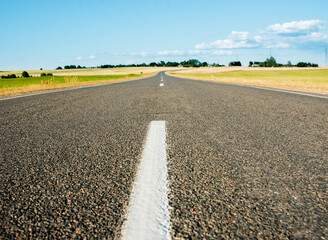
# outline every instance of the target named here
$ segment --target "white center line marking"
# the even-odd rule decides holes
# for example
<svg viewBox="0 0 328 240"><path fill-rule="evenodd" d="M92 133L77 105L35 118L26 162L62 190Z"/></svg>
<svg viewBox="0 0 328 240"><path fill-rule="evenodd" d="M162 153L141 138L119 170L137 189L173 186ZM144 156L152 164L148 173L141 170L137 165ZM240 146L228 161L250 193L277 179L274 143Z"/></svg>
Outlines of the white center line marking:
<svg viewBox="0 0 328 240"><path fill-rule="evenodd" d="M163 87L164 85L164 83L160 83L160 87Z"/></svg>
<svg viewBox="0 0 328 240"><path fill-rule="evenodd" d="M132 192L127 219L123 226L122 235L122 239L136 239L140 240L147 239L171 239L170 232L170 219L168 207L168 187L167 174L166 151L166 136L165 121L152 121L148 133L145 147L137 175L137 179Z"/></svg>

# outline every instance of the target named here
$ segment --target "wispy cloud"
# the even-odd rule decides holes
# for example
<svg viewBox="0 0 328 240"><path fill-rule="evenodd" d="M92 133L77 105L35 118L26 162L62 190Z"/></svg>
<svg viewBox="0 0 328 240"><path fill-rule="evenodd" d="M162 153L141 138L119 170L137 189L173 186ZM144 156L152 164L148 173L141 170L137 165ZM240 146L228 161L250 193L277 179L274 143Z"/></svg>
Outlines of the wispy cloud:
<svg viewBox="0 0 328 240"><path fill-rule="evenodd" d="M224 39L219 39L212 42L204 42L195 45L195 50L202 51L213 49L219 50L221 51L229 49L262 48L303 48L311 43L313 47L322 47L323 45L328 43L328 35L325 31L325 27L326 21L318 20L303 20L301 21L294 21L269 25L265 30L261 30L254 34L247 31L232 31L228 37ZM217 54L226 54L228 53L220 52ZM204 53L203 51L198 53Z"/></svg>
<svg viewBox="0 0 328 240"><path fill-rule="evenodd" d="M162 56L166 56L170 55L168 56L177 55L184 55L184 51L178 50L165 50L163 51L158 51L157 54Z"/></svg>
<svg viewBox="0 0 328 240"><path fill-rule="evenodd" d="M295 37L303 35L307 35L310 33L314 32L318 32L322 28L325 21L319 20L306 20L302 21L296 21L288 22L281 24L277 23L269 26L268 25L267 30L271 31L274 33L279 34L283 36L295 36Z"/></svg>
<svg viewBox="0 0 328 240"><path fill-rule="evenodd" d="M292 45L291 44L283 42L276 42L278 43L269 44L265 44L264 47L265 48L288 48Z"/></svg>
<svg viewBox="0 0 328 240"><path fill-rule="evenodd" d="M79 56L75 59L79 61L84 60L91 60L96 58L95 55L90 55L89 57L85 57Z"/></svg>
<svg viewBox="0 0 328 240"><path fill-rule="evenodd" d="M212 54L214 55L221 56L226 55L230 55L234 52L226 50L225 50L215 50L217 51L213 51Z"/></svg>
<svg viewBox="0 0 328 240"><path fill-rule="evenodd" d="M288 22L280 24L279 23L268 26L266 34L270 37L264 43L264 48L285 48L292 47L301 49L308 48L322 47L328 43L328 35L325 31L325 21L319 20L305 20L301 21L296 21Z"/></svg>
<svg viewBox="0 0 328 240"><path fill-rule="evenodd" d="M247 48L251 48L258 47L261 40L260 36L251 37L249 33L250 32L238 31L232 31L230 35L229 35L227 39L220 39L213 42L207 43L201 43L196 45L195 48L198 49L226 49Z"/></svg>
<svg viewBox="0 0 328 240"><path fill-rule="evenodd" d="M188 55L213 55L217 56L230 55L232 54L232 51L228 50L201 50L197 49L195 50L190 50L188 51Z"/></svg>
<svg viewBox="0 0 328 240"><path fill-rule="evenodd" d="M132 52L124 55L136 56L141 57L147 57L151 55L149 52L143 51L141 52Z"/></svg>

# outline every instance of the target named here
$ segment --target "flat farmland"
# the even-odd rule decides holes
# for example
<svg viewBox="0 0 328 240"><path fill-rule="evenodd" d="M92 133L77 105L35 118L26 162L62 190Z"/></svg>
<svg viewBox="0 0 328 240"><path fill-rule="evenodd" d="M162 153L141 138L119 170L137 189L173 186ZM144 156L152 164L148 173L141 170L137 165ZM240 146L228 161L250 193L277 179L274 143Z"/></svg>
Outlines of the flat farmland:
<svg viewBox="0 0 328 240"><path fill-rule="evenodd" d="M285 68L260 68L238 67L221 67L217 68L201 68L169 72L171 76L184 77L194 79L212 81L241 84L262 86L269 87L288 89L322 93L328 93L328 68Z"/></svg>
<svg viewBox="0 0 328 240"><path fill-rule="evenodd" d="M22 71L4 71L0 72L0 76L5 76L10 74L14 74L20 78L4 79L0 79L0 97L31 92L42 91L56 89L84 86L118 82L143 78L149 77L153 76L160 71L172 70L177 68L144 67L126 67L124 68L120 68L100 69L96 68L86 69L74 69L52 70L29 70L28 72L31 77L27 78L21 78ZM42 73L54 75L52 76L40 77Z"/></svg>

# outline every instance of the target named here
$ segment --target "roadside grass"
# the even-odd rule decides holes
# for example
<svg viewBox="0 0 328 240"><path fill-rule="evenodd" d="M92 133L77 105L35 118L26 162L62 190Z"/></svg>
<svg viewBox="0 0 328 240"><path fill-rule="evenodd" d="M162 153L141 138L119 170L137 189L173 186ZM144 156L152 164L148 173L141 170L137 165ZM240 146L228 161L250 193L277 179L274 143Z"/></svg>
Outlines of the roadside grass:
<svg viewBox="0 0 328 240"><path fill-rule="evenodd" d="M230 71L211 73L180 73L177 71L169 72L169 75L180 77L190 78L194 79L233 83L251 85L265 86L279 88L307 91L323 93L328 93L328 69L307 69L303 70L287 70L289 71L281 70L244 70Z"/></svg>
<svg viewBox="0 0 328 240"><path fill-rule="evenodd" d="M141 74L156 73L162 71L171 70L175 70L178 68L168 67L119 67L115 68L96 68L76 69L72 69L50 70L26 70L30 75L31 76L40 76L41 73L51 73L55 76L75 76L98 75L96 76L103 75L121 75L136 74L140 75ZM21 76L22 72L23 71L0 71L0 76L5 75L11 74L15 74L17 76Z"/></svg>
<svg viewBox="0 0 328 240"><path fill-rule="evenodd" d="M123 81L149 77L157 73L155 72L153 73L132 74L116 75L89 75L85 76L81 75L77 76L56 76L36 77L22 78L4 79L0 79L0 96L5 96L24 93L38 91L49 90L54 89L74 87L107 83Z"/></svg>

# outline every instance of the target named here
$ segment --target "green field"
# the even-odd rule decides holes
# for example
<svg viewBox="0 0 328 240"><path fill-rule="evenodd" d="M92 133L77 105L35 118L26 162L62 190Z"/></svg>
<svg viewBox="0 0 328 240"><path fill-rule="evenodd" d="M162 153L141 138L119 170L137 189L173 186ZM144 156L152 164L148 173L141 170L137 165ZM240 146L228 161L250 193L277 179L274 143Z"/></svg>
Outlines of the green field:
<svg viewBox="0 0 328 240"><path fill-rule="evenodd" d="M161 71L174 70L178 68L166 67L119 67L117 68L103 68L105 69L98 68L76 69L50 70L28 70L30 77L28 78L22 78L22 71L0 71L0 76L5 76L14 74L20 78L4 79L0 78L0 97L5 96L24 93L47 90L83 86L101 84L144 78L152 76ZM41 74L52 74L54 76L40 77Z"/></svg>
<svg viewBox="0 0 328 240"><path fill-rule="evenodd" d="M58 76L36 77L22 78L4 79L0 79L0 89L3 88L15 88L28 86L35 85L50 85L54 84L75 83L81 82L100 81L123 79L125 79L139 77L142 75L133 74L129 74L127 75L104 75L96 76L98 75L84 76Z"/></svg>
<svg viewBox="0 0 328 240"><path fill-rule="evenodd" d="M30 92L47 90L54 89L83 86L113 82L123 81L141 78L147 77L153 75L149 73L147 74L135 74L113 75L87 75L85 76L81 75L77 76L56 76L36 77L4 79L0 79L0 96L5 96Z"/></svg>
<svg viewBox="0 0 328 240"><path fill-rule="evenodd" d="M228 82L242 84L256 85L274 87L293 89L298 90L313 91L317 92L328 93L328 69L310 69L306 70L242 70L221 72L207 73L195 73L184 73L174 72L170 73L174 76L177 76L196 79L205 80Z"/></svg>

